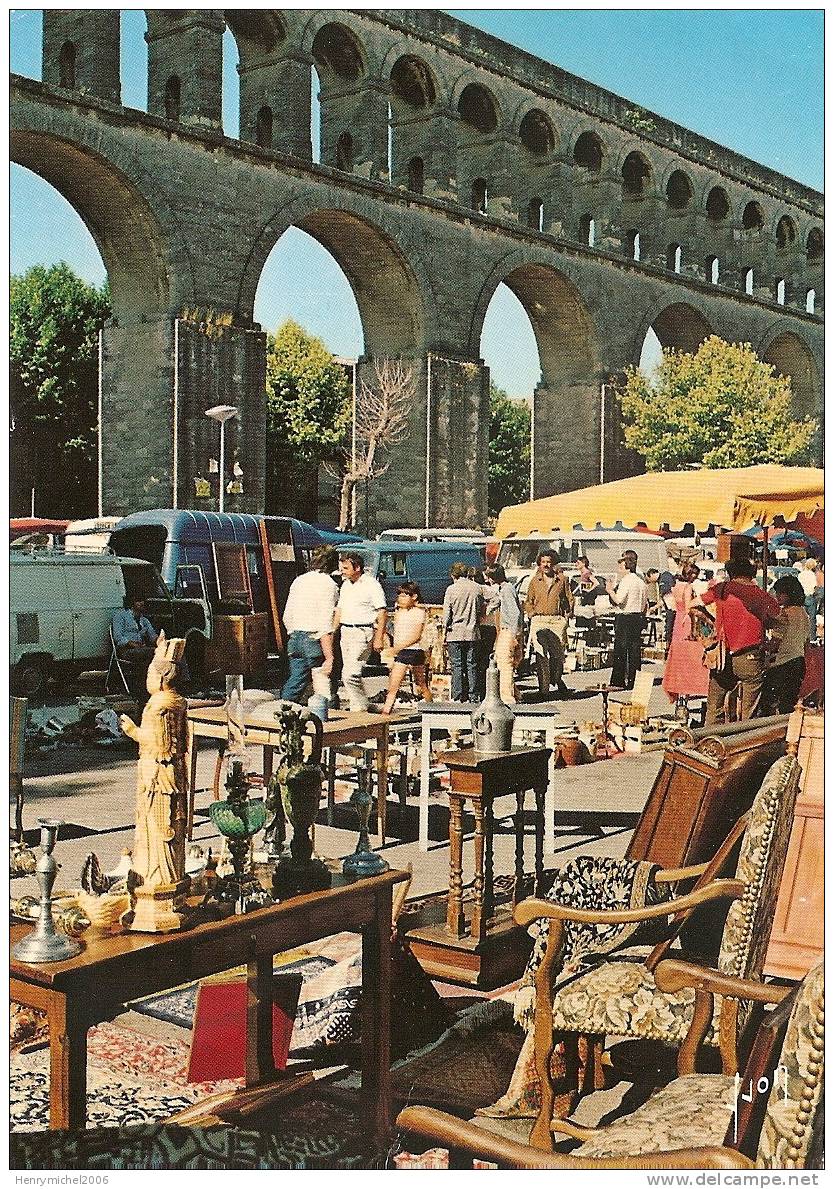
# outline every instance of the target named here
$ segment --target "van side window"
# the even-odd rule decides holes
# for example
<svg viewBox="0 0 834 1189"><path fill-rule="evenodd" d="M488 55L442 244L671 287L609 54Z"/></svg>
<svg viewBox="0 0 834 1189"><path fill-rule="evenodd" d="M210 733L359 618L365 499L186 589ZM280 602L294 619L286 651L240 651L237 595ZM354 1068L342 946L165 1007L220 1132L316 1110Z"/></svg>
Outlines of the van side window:
<svg viewBox="0 0 834 1189"><path fill-rule="evenodd" d="M397 577L405 577L406 573L406 555L402 553L391 554L392 568L391 573Z"/></svg>

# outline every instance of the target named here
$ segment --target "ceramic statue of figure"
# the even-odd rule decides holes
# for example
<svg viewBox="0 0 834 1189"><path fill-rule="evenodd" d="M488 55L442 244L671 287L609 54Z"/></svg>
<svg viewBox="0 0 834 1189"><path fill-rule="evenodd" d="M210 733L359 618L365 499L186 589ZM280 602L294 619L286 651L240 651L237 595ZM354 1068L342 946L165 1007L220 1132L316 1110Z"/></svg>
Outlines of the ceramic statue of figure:
<svg viewBox="0 0 834 1189"><path fill-rule="evenodd" d="M135 931L165 932L179 929L183 923L183 903L188 887L185 871L185 841L187 821L187 778L186 764L187 734L186 701L173 687L185 643L182 639L167 640L161 632L148 670L146 686L150 696L138 727L128 716L121 716L120 723L123 732L139 745L136 811L136 830L129 881L134 915L129 927Z"/></svg>

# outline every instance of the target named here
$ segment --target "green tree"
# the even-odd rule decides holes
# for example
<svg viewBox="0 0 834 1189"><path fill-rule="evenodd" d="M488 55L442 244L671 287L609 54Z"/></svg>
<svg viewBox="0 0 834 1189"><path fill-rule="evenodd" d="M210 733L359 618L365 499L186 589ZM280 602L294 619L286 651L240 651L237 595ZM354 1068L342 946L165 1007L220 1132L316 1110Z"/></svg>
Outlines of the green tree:
<svg viewBox="0 0 834 1189"><path fill-rule="evenodd" d="M510 398L504 390L490 384L490 409L488 501L489 515L495 518L505 505L521 503L530 497L530 453L531 411L528 402Z"/></svg>
<svg viewBox="0 0 834 1189"><path fill-rule="evenodd" d="M33 266L22 275L12 276L10 286L10 381L12 501L17 511L29 509L29 489L35 488L37 513L46 515L69 516L94 512L97 504L98 330L110 315L109 289L106 282L100 289L86 283L64 262L49 267Z"/></svg>
<svg viewBox="0 0 834 1189"><path fill-rule="evenodd" d="M268 340L266 385L267 393L267 510L294 513L316 519L318 464L334 459L349 430L352 414L350 386L344 368L338 364L320 339L308 333L295 321L286 320Z"/></svg>
<svg viewBox="0 0 834 1189"><path fill-rule="evenodd" d="M693 463L712 468L741 467L765 463L798 464L811 459L819 427L815 420L797 418L792 409L790 380L759 359L749 344L730 344L716 336L709 336L694 354L664 348L661 363L651 377L634 367L627 368L625 382L619 394L623 415L626 444L644 457L648 471L681 469Z"/></svg>

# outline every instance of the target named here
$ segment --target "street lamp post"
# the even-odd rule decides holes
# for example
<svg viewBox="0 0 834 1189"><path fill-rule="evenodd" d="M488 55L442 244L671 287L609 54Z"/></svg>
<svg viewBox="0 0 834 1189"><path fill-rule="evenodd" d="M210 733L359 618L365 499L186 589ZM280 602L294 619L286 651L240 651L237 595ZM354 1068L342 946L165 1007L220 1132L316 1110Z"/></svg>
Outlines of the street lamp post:
<svg viewBox="0 0 834 1189"><path fill-rule="evenodd" d="M219 512L224 513L225 481L225 430L226 422L237 415L238 411L236 407L228 405L218 405L206 410L205 415L209 418L219 423L220 431L219 456Z"/></svg>

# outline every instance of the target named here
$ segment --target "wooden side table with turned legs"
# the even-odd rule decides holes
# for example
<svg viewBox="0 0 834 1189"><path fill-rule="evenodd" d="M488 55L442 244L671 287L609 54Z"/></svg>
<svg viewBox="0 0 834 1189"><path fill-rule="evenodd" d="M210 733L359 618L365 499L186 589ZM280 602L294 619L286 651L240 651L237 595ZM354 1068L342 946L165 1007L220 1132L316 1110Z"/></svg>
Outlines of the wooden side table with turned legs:
<svg viewBox="0 0 834 1189"><path fill-rule="evenodd" d="M533 790L535 834L534 893L539 891L543 873L545 793L548 785L550 748L514 748L507 752L485 753L469 748L443 754L440 759L450 769L450 863L446 923L414 928L407 934L410 947L430 976L487 990L519 976L531 944L526 933L512 922L512 910L524 894L524 865L525 802L527 791ZM494 884L494 802L499 796L515 796L515 855L512 900L506 905L496 906ZM470 807L474 818L474 873L470 914L465 911L463 893L464 808Z"/></svg>

